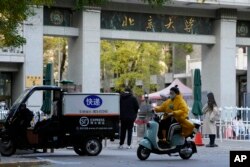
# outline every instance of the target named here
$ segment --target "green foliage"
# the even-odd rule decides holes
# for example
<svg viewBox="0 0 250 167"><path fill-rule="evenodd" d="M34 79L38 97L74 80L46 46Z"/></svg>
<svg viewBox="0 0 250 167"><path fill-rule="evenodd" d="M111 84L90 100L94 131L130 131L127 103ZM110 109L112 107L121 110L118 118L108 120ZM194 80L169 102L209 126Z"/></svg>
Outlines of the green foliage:
<svg viewBox="0 0 250 167"><path fill-rule="evenodd" d="M14 46L16 47L21 45L25 43L25 38L19 35L18 30L23 23L23 21L27 19L28 17L33 15L34 13L30 5L42 5L47 4L47 5L51 4L54 0L28 0L30 1L24 0L0 0L0 47L7 46Z"/></svg>
<svg viewBox="0 0 250 167"><path fill-rule="evenodd" d="M116 77L114 83L116 91L122 90L123 86L126 85L132 88L137 95L143 93L143 89L150 89L150 76L154 74L158 74L162 71L163 67L159 62L164 52L162 52L163 44L155 43L140 42L126 41L111 41L103 40L101 43L101 68L106 78L112 79L115 74ZM144 88L138 88L136 85L136 80L142 80Z"/></svg>
<svg viewBox="0 0 250 167"><path fill-rule="evenodd" d="M191 44L180 44L176 46L178 46L178 47L183 49L186 54L189 54L193 52L193 45Z"/></svg>
<svg viewBox="0 0 250 167"><path fill-rule="evenodd" d="M66 50L67 42L67 38L55 37L44 37L43 43L44 43L43 47L44 55L43 64L53 63L53 66L54 76L57 76L56 78L58 78L58 74L59 76L60 75L61 80L66 67L67 55ZM61 61L59 64L59 53L61 53ZM58 73L59 66L60 64L60 74L59 75Z"/></svg>
<svg viewBox="0 0 250 167"><path fill-rule="evenodd" d="M110 0L76 0L76 9L80 10L84 9L84 6L100 6L108 2Z"/></svg>
<svg viewBox="0 0 250 167"><path fill-rule="evenodd" d="M186 55L192 53L193 51L193 45L191 44L177 44L175 45L175 49L174 53L175 52L174 65L174 73L184 73L186 70Z"/></svg>
<svg viewBox="0 0 250 167"><path fill-rule="evenodd" d="M173 0L143 0L145 4L146 3L147 3L151 5L152 6L161 6L165 4L166 3L168 3L172 1Z"/></svg>

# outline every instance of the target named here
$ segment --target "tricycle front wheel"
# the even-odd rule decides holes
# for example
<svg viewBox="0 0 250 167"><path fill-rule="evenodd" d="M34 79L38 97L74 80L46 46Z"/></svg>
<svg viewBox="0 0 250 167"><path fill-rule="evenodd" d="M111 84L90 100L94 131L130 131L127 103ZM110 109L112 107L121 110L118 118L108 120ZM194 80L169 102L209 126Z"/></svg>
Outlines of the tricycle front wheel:
<svg viewBox="0 0 250 167"><path fill-rule="evenodd" d="M16 151L15 145L14 144L12 140L6 140L0 139L0 152L2 156L9 156L13 155Z"/></svg>

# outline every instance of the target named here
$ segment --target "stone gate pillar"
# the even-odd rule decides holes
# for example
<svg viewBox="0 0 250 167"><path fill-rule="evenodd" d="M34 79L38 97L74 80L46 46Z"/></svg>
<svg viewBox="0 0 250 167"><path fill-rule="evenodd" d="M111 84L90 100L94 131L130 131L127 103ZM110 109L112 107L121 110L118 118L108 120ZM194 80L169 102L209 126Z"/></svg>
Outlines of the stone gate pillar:
<svg viewBox="0 0 250 167"><path fill-rule="evenodd" d="M89 8L84 10L80 12L74 16L76 21L75 25L79 28L80 33L78 38L73 38L69 39L69 64L68 79L73 81L76 84L82 86L82 92L96 93L100 92L100 9L93 9Z"/></svg>
<svg viewBox="0 0 250 167"><path fill-rule="evenodd" d="M214 27L216 38L216 44L212 46L208 45L202 47L202 91L212 91L215 95L216 100L219 106L223 107L224 106L236 106L236 70L235 66L236 44L236 31L237 11L233 9L219 9L217 12L217 20L215 20Z"/></svg>

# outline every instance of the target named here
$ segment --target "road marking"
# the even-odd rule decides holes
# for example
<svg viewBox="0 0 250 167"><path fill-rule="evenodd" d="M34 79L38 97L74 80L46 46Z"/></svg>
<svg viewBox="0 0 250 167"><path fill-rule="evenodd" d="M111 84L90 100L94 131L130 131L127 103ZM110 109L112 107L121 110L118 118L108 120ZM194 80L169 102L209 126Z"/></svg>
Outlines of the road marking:
<svg viewBox="0 0 250 167"><path fill-rule="evenodd" d="M73 164L71 165L75 164L73 165L77 164L81 164L81 162L69 162L57 161L53 160L40 157L37 157L38 159L52 163L57 164L66 165L70 165Z"/></svg>

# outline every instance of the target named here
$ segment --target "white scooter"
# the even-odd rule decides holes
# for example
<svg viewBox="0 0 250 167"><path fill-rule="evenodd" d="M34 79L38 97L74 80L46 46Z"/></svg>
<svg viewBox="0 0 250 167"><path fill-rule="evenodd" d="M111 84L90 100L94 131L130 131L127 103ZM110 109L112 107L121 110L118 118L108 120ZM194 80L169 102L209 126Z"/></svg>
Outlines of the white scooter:
<svg viewBox="0 0 250 167"><path fill-rule="evenodd" d="M147 123L147 127L144 136L144 138L140 141L139 146L137 150L137 157L141 160L146 160L150 155L150 153L161 154L167 154L170 156L174 153L179 153L179 156L183 159L188 159L194 154L192 153L197 153L196 145L195 144L192 140L188 140L188 138L193 139L194 135L198 130L200 126L200 122L198 120L194 121L190 120L194 123L195 127L192 134L191 135L187 137L183 137L180 132L181 132L181 126L177 123L172 124L169 129L168 138L170 142L170 144L168 148L164 147L159 140L158 135L159 126L160 118L159 116L155 115L153 119Z"/></svg>

